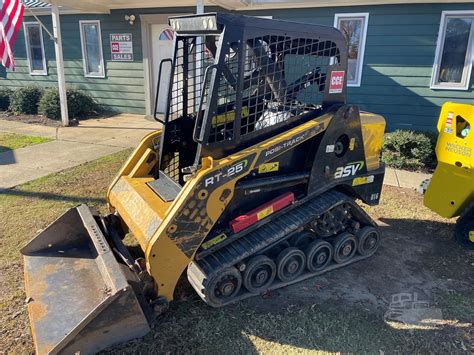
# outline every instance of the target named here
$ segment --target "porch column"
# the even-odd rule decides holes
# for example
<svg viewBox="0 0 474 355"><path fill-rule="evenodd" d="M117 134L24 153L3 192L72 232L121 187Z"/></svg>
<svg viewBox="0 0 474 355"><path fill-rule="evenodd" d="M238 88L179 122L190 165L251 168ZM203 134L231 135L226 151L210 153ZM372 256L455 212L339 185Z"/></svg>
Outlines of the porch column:
<svg viewBox="0 0 474 355"><path fill-rule="evenodd" d="M60 25L59 13L59 9L57 5L53 4L51 5L52 11L52 19L53 31L55 46L55 51L57 70L58 84L59 96L60 98L61 116L63 126L68 126L69 124L68 110L67 103L66 88L64 72L64 66L62 44Z"/></svg>

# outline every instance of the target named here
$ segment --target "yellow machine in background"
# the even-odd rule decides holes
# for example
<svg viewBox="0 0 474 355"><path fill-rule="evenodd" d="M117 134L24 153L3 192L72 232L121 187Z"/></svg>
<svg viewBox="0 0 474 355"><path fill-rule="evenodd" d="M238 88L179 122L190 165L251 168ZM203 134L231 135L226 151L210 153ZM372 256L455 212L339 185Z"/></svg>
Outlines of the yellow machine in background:
<svg viewBox="0 0 474 355"><path fill-rule="evenodd" d="M474 133L470 131L474 120L474 106L470 105L448 102L443 105L437 127L439 135L436 147L436 153L438 164L424 197L424 205L444 217L449 218L460 216L456 224L455 235L456 240L463 246L470 249L474 249L474 177L473 173L474 159L473 155L474 141Z"/></svg>

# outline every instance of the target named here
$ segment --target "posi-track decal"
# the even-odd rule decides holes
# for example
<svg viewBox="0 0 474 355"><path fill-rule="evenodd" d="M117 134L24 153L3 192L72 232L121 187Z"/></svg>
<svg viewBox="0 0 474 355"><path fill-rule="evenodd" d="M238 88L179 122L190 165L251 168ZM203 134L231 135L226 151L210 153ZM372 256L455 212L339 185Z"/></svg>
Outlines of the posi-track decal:
<svg viewBox="0 0 474 355"><path fill-rule="evenodd" d="M299 144L308 139L316 135L325 129L325 122L321 122L316 126L299 133L288 139L282 142L272 146L262 151L257 161L256 165L259 165L270 160L279 155L289 150L294 146Z"/></svg>
<svg viewBox="0 0 474 355"><path fill-rule="evenodd" d="M335 172L334 177L336 179L352 176L354 175L363 168L365 162L361 161L356 161L358 162L354 162L350 163L343 167L338 167Z"/></svg>

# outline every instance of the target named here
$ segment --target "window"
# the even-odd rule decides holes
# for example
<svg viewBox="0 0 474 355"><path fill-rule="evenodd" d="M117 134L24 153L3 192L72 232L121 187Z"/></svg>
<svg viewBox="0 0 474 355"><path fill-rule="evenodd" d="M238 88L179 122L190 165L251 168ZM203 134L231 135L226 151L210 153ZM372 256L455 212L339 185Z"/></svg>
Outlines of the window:
<svg viewBox="0 0 474 355"><path fill-rule="evenodd" d="M26 48L29 67L29 73L32 75L47 75L47 71L44 50L42 31L41 27L38 23L34 22L25 22L24 25L24 29Z"/></svg>
<svg viewBox="0 0 474 355"><path fill-rule="evenodd" d="M80 21L80 29L82 53L83 57L84 73L85 77L105 77L104 64L103 57L101 36L100 21Z"/></svg>
<svg viewBox="0 0 474 355"><path fill-rule="evenodd" d="M351 14L336 14L335 17L334 26L340 30L346 38L348 45L348 58L347 81L348 86L360 87L361 81L364 55L369 13L353 13Z"/></svg>
<svg viewBox="0 0 474 355"><path fill-rule="evenodd" d="M454 11L446 11L442 13L436 52L431 83L431 88L435 89L468 90L472 64L472 53L474 11L466 11L462 12Z"/></svg>

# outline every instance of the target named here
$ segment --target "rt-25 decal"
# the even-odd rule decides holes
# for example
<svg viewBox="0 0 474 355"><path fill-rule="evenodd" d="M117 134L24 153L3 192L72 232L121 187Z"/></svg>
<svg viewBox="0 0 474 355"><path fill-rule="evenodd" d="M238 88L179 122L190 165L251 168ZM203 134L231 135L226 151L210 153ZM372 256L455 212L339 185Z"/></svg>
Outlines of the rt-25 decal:
<svg viewBox="0 0 474 355"><path fill-rule="evenodd" d="M216 183L218 183L224 178L229 177L229 178L235 175L240 173L246 168L248 164L248 160L245 159L237 163L236 163L229 167L224 171L220 171L216 173L216 174L205 179L205 187L207 187Z"/></svg>
<svg viewBox="0 0 474 355"><path fill-rule="evenodd" d="M334 177L336 179L347 177L355 175L358 171L362 170L364 163L363 161L356 161L358 162L354 162L347 164L348 165L342 167L338 167L335 172Z"/></svg>

